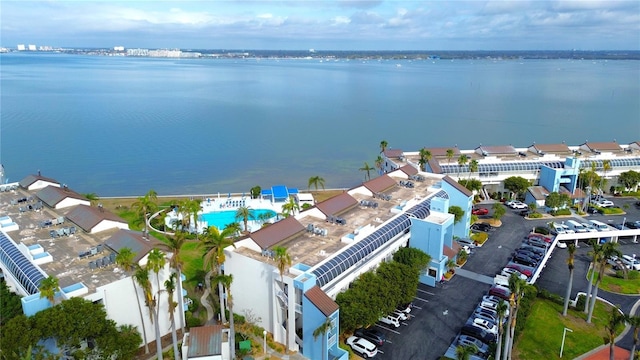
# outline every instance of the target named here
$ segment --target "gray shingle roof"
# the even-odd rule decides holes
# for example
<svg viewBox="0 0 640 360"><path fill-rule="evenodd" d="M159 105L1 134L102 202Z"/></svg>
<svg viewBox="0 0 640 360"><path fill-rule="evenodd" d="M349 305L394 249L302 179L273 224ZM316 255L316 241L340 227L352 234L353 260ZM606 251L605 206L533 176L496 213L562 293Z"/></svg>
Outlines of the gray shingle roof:
<svg viewBox="0 0 640 360"><path fill-rule="evenodd" d="M77 205L66 214L67 219L71 221L87 232L89 232L102 221L107 220L128 224L125 220L107 210L95 207L84 205Z"/></svg>
<svg viewBox="0 0 640 360"><path fill-rule="evenodd" d="M51 207L55 207L59 203L64 200L68 198L72 198L82 200L89 202L87 198L80 194L68 188L62 188L50 185L46 187L39 190L35 195L47 205Z"/></svg>
<svg viewBox="0 0 640 360"><path fill-rule="evenodd" d="M358 201L350 195L345 192L333 197L322 202L317 204L316 207L326 215L338 215L358 205ZM383 175L390 179L392 179L387 175Z"/></svg>
<svg viewBox="0 0 640 360"><path fill-rule="evenodd" d="M38 175L28 175L18 183L23 188L27 188L34 183L39 180L49 182L51 183L60 185L60 184L57 180L50 178L45 177Z"/></svg>
<svg viewBox="0 0 640 360"><path fill-rule="evenodd" d="M136 254L134 259L137 263L154 248L166 249L166 245L152 236L144 237L142 232L129 230L120 229L103 243L117 253L123 248L129 248Z"/></svg>
<svg viewBox="0 0 640 360"><path fill-rule="evenodd" d="M291 216L261 229L251 234L250 238L264 250L268 249L273 246L290 238L295 236L301 232L305 231L305 227L298 220Z"/></svg>

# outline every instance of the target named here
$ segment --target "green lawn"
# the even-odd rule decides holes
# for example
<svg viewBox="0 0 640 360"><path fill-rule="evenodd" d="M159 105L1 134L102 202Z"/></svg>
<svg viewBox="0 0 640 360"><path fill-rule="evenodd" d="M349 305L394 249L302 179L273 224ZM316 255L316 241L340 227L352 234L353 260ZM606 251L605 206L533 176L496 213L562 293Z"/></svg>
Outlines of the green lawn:
<svg viewBox="0 0 640 360"><path fill-rule="evenodd" d="M599 301L595 307L591 325L586 323L586 314L570 309L566 318L562 316L562 305L547 300L537 299L533 305L523 331L518 338L514 350L514 359L538 360L560 359L559 354L562 340L563 330L566 326L574 332L567 332L563 354L563 358L572 359L589 351L603 344L606 331L604 327L609 317L610 308ZM623 330L625 326L619 326L618 333Z"/></svg>
<svg viewBox="0 0 640 360"><path fill-rule="evenodd" d="M605 274L599 286L599 288L607 291L616 293L625 294L631 294L636 295L640 294L640 278L630 279L625 279L616 277L609 274ZM591 272L589 272L588 275L589 277ZM630 274L632 271L629 271Z"/></svg>

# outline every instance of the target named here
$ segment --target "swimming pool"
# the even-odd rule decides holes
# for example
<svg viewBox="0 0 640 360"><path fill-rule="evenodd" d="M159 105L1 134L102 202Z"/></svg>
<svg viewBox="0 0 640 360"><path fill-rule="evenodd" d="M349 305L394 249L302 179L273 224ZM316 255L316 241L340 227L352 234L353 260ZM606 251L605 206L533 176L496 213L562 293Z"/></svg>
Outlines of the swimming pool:
<svg viewBox="0 0 640 360"><path fill-rule="evenodd" d="M233 223L238 222L242 224L242 219L236 219L236 210L227 210L225 211L221 211L206 213L200 215L200 220L207 222L207 226L216 226L220 230L224 229L227 225ZM276 216L276 212L271 210L265 209L253 209L252 211L254 219L249 219L250 223L253 220L264 219L264 218L268 219L272 218Z"/></svg>

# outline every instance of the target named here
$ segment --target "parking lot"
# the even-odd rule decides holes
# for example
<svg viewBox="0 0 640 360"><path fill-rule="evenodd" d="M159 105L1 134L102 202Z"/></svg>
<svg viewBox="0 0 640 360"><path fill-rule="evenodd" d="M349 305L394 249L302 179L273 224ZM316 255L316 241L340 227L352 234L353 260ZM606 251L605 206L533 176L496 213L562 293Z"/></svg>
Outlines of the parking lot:
<svg viewBox="0 0 640 360"><path fill-rule="evenodd" d="M464 324L467 320L484 294L492 287L485 279L492 279L508 262L514 250L520 246L524 236L537 226L546 226L550 219L527 220L518 215L519 210L508 209L502 220L502 226L489 234L489 239L482 247L474 249L466 264L451 280L434 288L420 285L409 320L403 322L397 330L379 324L375 326L384 331L387 337L387 343L380 348L379 359L439 359L447 350ZM556 294L563 296L566 289L565 279L567 275L566 258L568 252L564 249L556 249L547 263L537 284ZM607 216L601 215L591 215L584 219L596 219L609 224L621 223L625 219L640 220L640 210L633 206L635 200L630 198L611 199L621 208L625 204L630 204L626 215ZM573 297L577 292L586 290L586 279L582 287L575 279L580 278L580 268L586 273L589 260L586 255L588 246L583 244L577 253ZM619 239L620 249L624 254L637 252L640 257L640 244L635 244L629 239ZM629 297L622 297L620 304L628 312L635 300ZM631 346L632 336L627 336L620 344ZM490 203L485 206L490 209Z"/></svg>

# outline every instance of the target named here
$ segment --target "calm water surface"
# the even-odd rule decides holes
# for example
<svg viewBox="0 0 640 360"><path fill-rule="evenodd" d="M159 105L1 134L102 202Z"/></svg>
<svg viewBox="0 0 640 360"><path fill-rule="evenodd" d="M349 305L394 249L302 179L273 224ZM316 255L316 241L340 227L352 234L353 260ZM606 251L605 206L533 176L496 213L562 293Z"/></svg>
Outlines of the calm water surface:
<svg viewBox="0 0 640 360"><path fill-rule="evenodd" d="M139 195L153 188L160 194L243 192L256 185L264 187L279 184L306 189L308 177L319 175L325 179L327 187L353 187L365 178L359 169L366 160L373 167L380 141L384 139L394 148L414 151L424 146L475 148L480 144L526 146L534 142L579 144L587 140L628 142L640 140L640 61L512 60L399 61L235 60L120 58L49 54L8 53L0 55L0 142L0 159L11 182L37 171L65 183L78 192L97 192L100 196Z"/></svg>

